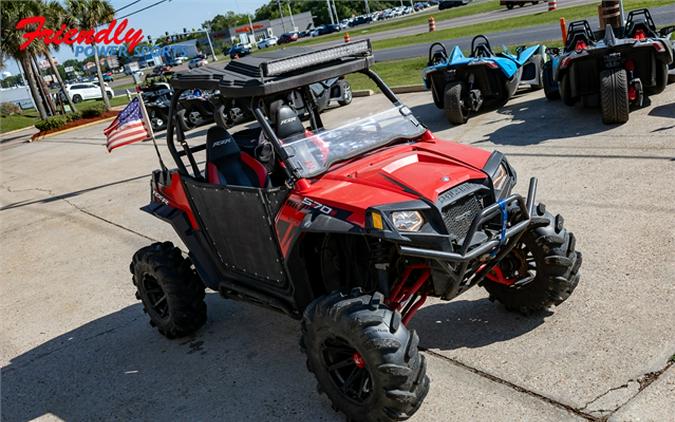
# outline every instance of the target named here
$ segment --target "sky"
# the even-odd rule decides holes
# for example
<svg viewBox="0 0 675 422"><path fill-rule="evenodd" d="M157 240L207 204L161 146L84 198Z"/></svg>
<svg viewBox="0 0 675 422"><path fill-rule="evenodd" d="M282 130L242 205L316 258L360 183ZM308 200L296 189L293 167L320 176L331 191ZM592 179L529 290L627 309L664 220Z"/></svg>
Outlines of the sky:
<svg viewBox="0 0 675 422"><path fill-rule="evenodd" d="M149 35L154 39L168 31L170 33L182 32L183 28L199 28L203 22L218 14L223 14L230 10L239 13L252 13L260 6L267 3L267 0L167 0L162 3L141 12L128 17L130 27L143 30L143 36ZM109 0L113 7L117 10L125 6L131 5L118 12L117 16L120 17L156 3L161 0L122 0ZM55 56L60 63L74 57L72 49L63 47ZM14 60L9 60L6 67L3 71L8 71L15 75L19 72Z"/></svg>

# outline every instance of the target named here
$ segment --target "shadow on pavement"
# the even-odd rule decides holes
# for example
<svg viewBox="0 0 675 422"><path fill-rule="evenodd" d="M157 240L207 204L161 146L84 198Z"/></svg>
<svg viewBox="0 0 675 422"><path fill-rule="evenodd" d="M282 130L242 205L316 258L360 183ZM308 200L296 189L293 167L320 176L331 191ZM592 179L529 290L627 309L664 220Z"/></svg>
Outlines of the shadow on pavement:
<svg viewBox="0 0 675 422"><path fill-rule="evenodd" d="M585 108L580 105L573 107L566 106L560 101L551 102L544 97L542 91L542 96L528 101L512 104L508 104L498 110L499 114L511 118L510 124L500 127L486 135L490 142L500 145L524 146L538 144L544 141L593 135L612 129L618 125L606 125L602 123L601 116L599 108Z"/></svg>
<svg viewBox="0 0 675 422"><path fill-rule="evenodd" d="M216 293L206 296L209 309L209 323L190 339L167 340L150 327L139 303L129 306L46 342L11 360L10 364L2 369L2 420L7 422L31 420L46 415L53 415L63 420L212 420L251 421L283 419L323 421L339 420L327 401L316 393L314 377L306 370L304 358L298 347L299 323L263 309L220 299Z"/></svg>
<svg viewBox="0 0 675 422"><path fill-rule="evenodd" d="M412 320L411 327L417 330L420 337L420 345L425 348L445 350L452 350L462 348L477 348L513 339L535 329L544 322L545 317L552 315L550 311L526 317L506 310L501 304L491 302L486 298L474 301L464 300L457 300L429 305L420 309Z"/></svg>
<svg viewBox="0 0 675 422"><path fill-rule="evenodd" d="M653 108L649 113L650 116L664 117L669 118L675 119L675 103L670 103Z"/></svg>
<svg viewBox="0 0 675 422"><path fill-rule="evenodd" d="M500 125L494 131L485 133L484 138L471 144L491 143L502 145L524 146L538 144L544 141L590 135L606 131L617 126L602 124L599 108L567 107L559 101L551 102L545 99L542 92L542 96L528 101L513 104L510 103L496 110L500 117L486 121L481 121L481 125L486 131L490 130L491 125ZM413 114L417 117L433 132L439 132L454 126L446 120L443 110L438 109L433 103L429 103L412 107ZM469 122L491 111L496 108L483 108L479 113L470 115ZM522 89L511 99L511 103L520 96L530 93L532 90ZM573 125L567 124L573 120Z"/></svg>

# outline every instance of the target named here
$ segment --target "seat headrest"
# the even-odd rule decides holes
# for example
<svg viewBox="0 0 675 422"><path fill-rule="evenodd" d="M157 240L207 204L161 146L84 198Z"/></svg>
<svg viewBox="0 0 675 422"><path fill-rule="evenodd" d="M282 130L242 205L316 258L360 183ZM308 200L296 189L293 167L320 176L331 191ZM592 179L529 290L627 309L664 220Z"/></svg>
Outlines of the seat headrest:
<svg viewBox="0 0 675 422"><path fill-rule="evenodd" d="M296 111L288 105L280 102L277 102L272 105L271 110L273 114L273 122L275 125L275 130L279 139L285 139L297 134L304 134L305 129Z"/></svg>
<svg viewBox="0 0 675 422"><path fill-rule="evenodd" d="M229 156L238 156L240 153L240 148L230 133L225 129L219 126L213 126L207 130L206 141L207 161L213 162Z"/></svg>

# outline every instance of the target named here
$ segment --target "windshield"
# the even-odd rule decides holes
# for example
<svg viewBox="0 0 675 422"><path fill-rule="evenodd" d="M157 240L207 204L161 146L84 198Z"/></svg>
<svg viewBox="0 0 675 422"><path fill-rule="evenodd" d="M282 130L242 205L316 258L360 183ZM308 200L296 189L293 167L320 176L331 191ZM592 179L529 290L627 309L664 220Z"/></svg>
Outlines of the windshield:
<svg viewBox="0 0 675 422"><path fill-rule="evenodd" d="M323 130L313 133L307 131L302 139L284 143L284 148L289 156L290 161L303 177L313 177L326 171L333 163L353 157L387 144L398 139L413 139L418 137L426 130L415 118L406 106L398 106L330 130Z"/></svg>

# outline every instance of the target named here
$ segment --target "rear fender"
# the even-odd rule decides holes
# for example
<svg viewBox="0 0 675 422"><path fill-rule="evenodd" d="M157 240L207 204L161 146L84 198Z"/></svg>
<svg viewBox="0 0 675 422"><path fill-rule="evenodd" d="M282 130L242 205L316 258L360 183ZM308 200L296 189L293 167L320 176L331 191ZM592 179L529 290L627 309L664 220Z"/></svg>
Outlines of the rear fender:
<svg viewBox="0 0 675 422"><path fill-rule="evenodd" d="M148 207L154 204L164 205L183 212L188 220L193 230L199 230L199 225L188 200L180 175L177 171L168 172L170 171L154 170L151 182L151 203Z"/></svg>

